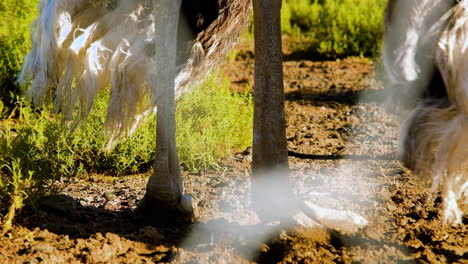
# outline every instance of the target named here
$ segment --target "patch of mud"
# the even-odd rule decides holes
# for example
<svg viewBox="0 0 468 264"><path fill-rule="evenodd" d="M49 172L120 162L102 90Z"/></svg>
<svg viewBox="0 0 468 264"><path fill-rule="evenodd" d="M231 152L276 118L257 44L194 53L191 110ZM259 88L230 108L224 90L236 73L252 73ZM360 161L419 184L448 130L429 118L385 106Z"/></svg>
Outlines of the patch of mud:
<svg viewBox="0 0 468 264"><path fill-rule="evenodd" d="M285 74L287 133L292 173L291 182L298 197L330 208L351 210L366 217L370 225L355 235L344 235L321 228L304 229L296 227L271 228L260 224L250 207L249 196L251 158L249 149L225 158L221 164L222 170L208 170L195 174L184 173L185 191L195 198L200 211L199 223L186 226L152 225L131 214L144 194L148 175L136 175L120 178L98 175L78 180L67 186L59 196L46 198L39 208L24 208L12 231L0 239L0 263L468 263L468 220L465 216L463 225L455 227L442 225L440 221L440 199L429 199L431 194L428 187L420 181L395 158L399 121L396 117L384 111L381 103L385 101L385 94L381 84L374 80L372 62L364 59L351 58L343 60L321 62L285 60ZM231 80L233 90L242 90L253 85L253 54L250 43L241 43L238 57L223 68Z"/></svg>

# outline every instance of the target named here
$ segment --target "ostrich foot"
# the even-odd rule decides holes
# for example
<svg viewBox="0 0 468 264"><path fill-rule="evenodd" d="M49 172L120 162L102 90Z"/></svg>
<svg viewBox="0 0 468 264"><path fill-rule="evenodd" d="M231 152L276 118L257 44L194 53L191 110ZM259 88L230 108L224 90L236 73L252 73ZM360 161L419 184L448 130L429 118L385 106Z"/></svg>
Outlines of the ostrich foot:
<svg viewBox="0 0 468 264"><path fill-rule="evenodd" d="M290 204L287 211L284 207L272 211L277 212L281 211L284 212L277 215L271 215L267 218L261 217L262 222L269 223L273 220L279 220L281 225L291 226L300 226L306 228L312 228L319 227L334 230L343 234L352 234L356 233L361 229L368 225L368 221L363 217L349 210L338 210L321 207L310 202L296 201L296 204ZM259 217L259 210L257 210L257 214Z"/></svg>
<svg viewBox="0 0 468 264"><path fill-rule="evenodd" d="M443 223L454 226L458 225L462 223L463 213L458 206L456 197L454 192L453 191L449 191L447 196L443 197L444 201L442 216Z"/></svg>
<svg viewBox="0 0 468 264"><path fill-rule="evenodd" d="M259 184L257 180L257 184L252 184L252 205L254 210L261 221L265 223L270 223L274 221L278 221L283 225L298 225L307 228L321 226L335 230L341 233L355 233L360 229L366 226L368 222L365 218L350 211L346 210L336 210L321 207L309 202L305 202L297 199L289 188L285 187L286 185L279 181L277 182L273 181L271 182L265 181Z"/></svg>
<svg viewBox="0 0 468 264"><path fill-rule="evenodd" d="M314 227L322 228L326 228L326 227L315 221L310 217L306 215L303 211L299 211L293 215L291 221L292 219L292 223L290 224L297 226L305 228L316 228Z"/></svg>
<svg viewBox="0 0 468 264"><path fill-rule="evenodd" d="M169 202L164 200L151 197L147 193L138 206L135 211L135 215L140 218L144 219L146 221L150 221L154 223L173 224L177 224L184 223L186 224L195 222L198 217L198 209L195 203L192 198L188 195L183 194L178 201L171 201Z"/></svg>
<svg viewBox="0 0 468 264"><path fill-rule="evenodd" d="M297 223L302 225L306 227L312 227L317 226L317 223L330 229L332 229L345 234L352 234L363 228L368 225L368 221L363 217L359 215L348 210L338 210L320 207L310 202L303 202L301 209L305 215L312 219L309 221L305 221L303 216L297 215L294 216Z"/></svg>
<svg viewBox="0 0 468 264"><path fill-rule="evenodd" d="M443 223L454 226L459 225L463 222L462 221L463 214L461 210L457 208L448 208L443 211L443 218L442 216Z"/></svg>

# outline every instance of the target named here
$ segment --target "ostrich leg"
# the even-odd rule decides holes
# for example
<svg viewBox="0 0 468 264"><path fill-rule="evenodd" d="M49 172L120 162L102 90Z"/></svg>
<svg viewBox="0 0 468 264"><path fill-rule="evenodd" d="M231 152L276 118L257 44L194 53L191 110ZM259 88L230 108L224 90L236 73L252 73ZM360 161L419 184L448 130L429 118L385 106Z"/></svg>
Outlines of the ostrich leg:
<svg viewBox="0 0 468 264"><path fill-rule="evenodd" d="M285 132L284 95L281 41L280 12L282 0L253 0L255 35L255 77L254 100L254 133L252 167L252 204L261 220L272 220L279 217L276 213L283 214L292 193L289 184L289 168L287 150L287 144Z"/></svg>
<svg viewBox="0 0 468 264"><path fill-rule="evenodd" d="M158 80L156 89L158 111L157 112L156 158L154 166L154 171L148 182L145 196L139 208L139 211L157 220L181 221L186 222L193 220L193 210L190 197L183 194L183 188L181 175L178 158L176 151L175 132L175 100L174 95L176 68L176 63L177 31L180 9L182 0L154 0L155 29L157 36L155 43L156 80Z"/></svg>
<svg viewBox="0 0 468 264"><path fill-rule="evenodd" d="M280 220L292 221L307 226L314 226L318 222L330 228L345 232L352 233L365 226L367 222L364 218L349 211L342 211L324 208L308 202L299 201L295 198L289 183L289 168L287 150L287 142L285 133L284 96L281 41L280 12L282 0L253 0L255 31L255 77L254 100L254 135L252 165L252 184L251 191L253 207L261 221Z"/></svg>

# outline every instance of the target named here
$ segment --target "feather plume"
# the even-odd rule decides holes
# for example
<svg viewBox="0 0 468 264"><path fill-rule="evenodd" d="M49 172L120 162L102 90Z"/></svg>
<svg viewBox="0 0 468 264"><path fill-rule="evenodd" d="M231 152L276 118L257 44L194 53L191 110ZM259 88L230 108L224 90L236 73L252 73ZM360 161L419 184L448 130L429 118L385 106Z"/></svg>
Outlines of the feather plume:
<svg viewBox="0 0 468 264"><path fill-rule="evenodd" d="M441 192L443 203L443 222L451 224L461 224L463 214L458 205L459 201L466 202L468 192L468 128L468 1L443 1L411 0L409 1L390 1L388 9L393 9L393 15L387 9L386 33L384 51L385 66L392 87L403 87L415 90L410 100L419 101L418 105L402 127L400 153L405 163L419 175L431 178L433 192ZM434 74L440 74L443 82L439 84L434 81ZM441 94L434 92L443 90Z"/></svg>
<svg viewBox="0 0 468 264"><path fill-rule="evenodd" d="M118 138L135 130L139 122L148 114L155 111L156 94L154 90L156 81L154 75L155 63L153 55L154 41L157 35L155 31L151 0L41 0L38 7L40 16L31 25L32 48L26 59L18 81L23 84L32 84L27 94L32 98L34 103L38 105L53 101L56 109L64 114L65 119L79 122L87 117L100 90L110 88L110 99L106 117L105 128L109 134L108 148L112 147ZM202 80L210 69L221 61L235 44L241 31L249 22L250 1L218 0L220 5L228 8L219 9L216 19L204 30L188 43L189 53L187 60L180 66L176 81L176 97L185 91L189 86Z"/></svg>

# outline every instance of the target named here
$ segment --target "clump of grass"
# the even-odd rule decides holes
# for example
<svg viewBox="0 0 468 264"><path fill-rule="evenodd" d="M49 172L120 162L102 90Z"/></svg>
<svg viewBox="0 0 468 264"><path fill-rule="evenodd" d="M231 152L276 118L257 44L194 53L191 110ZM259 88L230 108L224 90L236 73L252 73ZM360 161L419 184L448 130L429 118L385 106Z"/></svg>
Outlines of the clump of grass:
<svg viewBox="0 0 468 264"><path fill-rule="evenodd" d="M81 174L104 173L116 176L126 174L149 171L155 156L155 115L149 116L135 133L120 140L113 151L107 152L102 149L106 142L106 135L103 129L104 118L108 99L108 94L100 95L88 119L71 132L68 125L62 123L60 115L53 112L49 106L39 109L33 107L27 102L20 98L16 100L15 107L11 114L0 122L0 159L1 163L0 174L0 216L4 215L5 231L11 223L15 211L21 207L23 199L30 193L33 197L54 192L53 184L69 179ZM253 109L251 96L247 93L239 94L230 92L228 82L213 74L208 79L178 99L176 116L177 122L177 145L181 163L187 170L198 171L210 166L216 166L219 159L235 150L244 149L251 144Z"/></svg>
<svg viewBox="0 0 468 264"><path fill-rule="evenodd" d="M27 188L31 181L33 173L30 171L25 175L19 159L11 159L11 161L0 165L1 170L0 171L0 205L7 205L4 210L0 210L0 223L2 223L2 229L0 232L1 237L10 230L17 210L21 209L27 196ZM1 217L4 212L6 212L6 216Z"/></svg>
<svg viewBox="0 0 468 264"><path fill-rule="evenodd" d="M0 98L4 103L8 103L22 92L22 88L16 83L17 78L22 66L23 58L30 49L29 26L37 14L36 7L39 0L2 0L0 3L0 86Z"/></svg>
<svg viewBox="0 0 468 264"><path fill-rule="evenodd" d="M150 168L154 154L155 143L154 138L154 124L149 118L137 132L122 139L110 153L103 150L106 140L106 134L103 128L105 113L107 105L108 95L103 93L98 99L87 120L72 131L70 125L64 124L60 115L55 113L50 105L41 109L35 108L29 103L18 97L12 116L3 120L3 125L0 130L0 158L10 158L20 159L25 170L35 171L34 180L37 187L41 188L56 180L64 180L81 174L100 173L107 173L115 176L141 172L145 172Z"/></svg>
<svg viewBox="0 0 468 264"><path fill-rule="evenodd" d="M107 173L118 175L147 171L151 167L155 152L155 115L149 116L135 133L121 139L113 151L107 152L102 149L106 142L106 136L103 126L108 97L105 93L99 97L88 119L71 132L67 125L62 124L60 115L54 114L50 106L37 110L22 99L18 99L12 117L4 119L0 132L0 158L12 157L22 160L25 170L35 171L35 178L59 179L83 173ZM193 172L216 164L218 159L236 149L242 149L251 144L252 112L252 100L248 94L231 94L228 81L219 81L218 75L211 75L208 79L180 98L177 104L177 140L181 163Z"/></svg>
<svg viewBox="0 0 468 264"><path fill-rule="evenodd" d="M232 94L229 89L229 83L226 79L221 81L216 75L212 75L203 83L184 96L178 101L176 117L177 123L177 142L178 151L181 163L190 171L196 171L211 166L215 166L220 158L227 155L233 151L243 149L251 145L252 141L253 111L252 98L247 92L240 94Z"/></svg>
<svg viewBox="0 0 468 264"><path fill-rule="evenodd" d="M384 10L387 0L285 0L283 4L282 13L283 18L282 23L283 33L302 38L309 39L310 44L309 49L316 57L326 59L332 59L350 56L358 56L375 57L380 53L383 30L383 16Z"/></svg>
<svg viewBox="0 0 468 264"><path fill-rule="evenodd" d="M288 1L283 1L281 11L281 29L283 34L291 34L292 32L292 27L291 18L292 12L291 7Z"/></svg>

